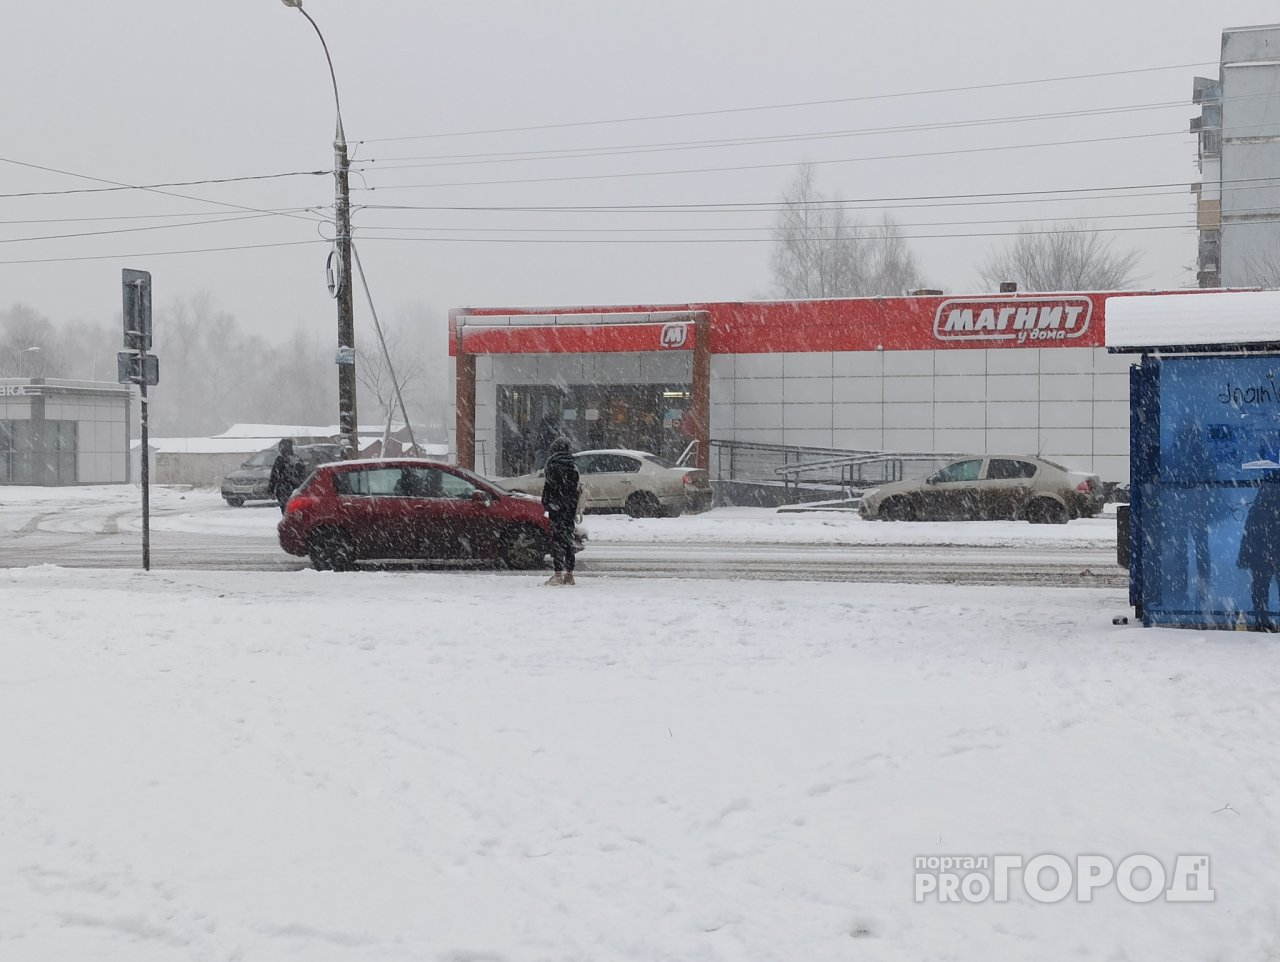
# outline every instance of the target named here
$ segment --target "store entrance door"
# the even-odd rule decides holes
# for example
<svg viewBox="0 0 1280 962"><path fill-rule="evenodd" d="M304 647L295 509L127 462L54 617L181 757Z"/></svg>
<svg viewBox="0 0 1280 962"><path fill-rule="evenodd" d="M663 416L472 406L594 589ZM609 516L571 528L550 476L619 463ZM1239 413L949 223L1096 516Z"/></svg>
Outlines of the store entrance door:
<svg viewBox="0 0 1280 962"><path fill-rule="evenodd" d="M498 447L497 464L499 477L511 477L529 473L540 468L545 461L550 443L560 434L565 404L565 392L556 387L536 386L498 386Z"/></svg>

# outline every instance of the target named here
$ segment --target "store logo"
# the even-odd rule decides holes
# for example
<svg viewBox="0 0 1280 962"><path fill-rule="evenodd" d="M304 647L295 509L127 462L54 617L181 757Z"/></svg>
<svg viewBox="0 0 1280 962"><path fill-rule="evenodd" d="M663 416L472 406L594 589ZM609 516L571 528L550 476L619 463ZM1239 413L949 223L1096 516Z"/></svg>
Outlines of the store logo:
<svg viewBox="0 0 1280 962"><path fill-rule="evenodd" d="M688 323L676 322L666 324L662 327L660 338L661 347L667 349L675 349L683 347L687 340Z"/></svg>
<svg viewBox="0 0 1280 962"><path fill-rule="evenodd" d="M7 397L26 396L27 392L25 386L0 386L0 397Z"/></svg>
<svg viewBox="0 0 1280 962"><path fill-rule="evenodd" d="M934 332L936 338L945 341L1014 341L1018 343L1073 340L1082 336L1088 331L1093 304L1089 298L1076 296L1051 298L1019 298L1015 300L995 301L980 299L950 299L940 304L935 315Z"/></svg>

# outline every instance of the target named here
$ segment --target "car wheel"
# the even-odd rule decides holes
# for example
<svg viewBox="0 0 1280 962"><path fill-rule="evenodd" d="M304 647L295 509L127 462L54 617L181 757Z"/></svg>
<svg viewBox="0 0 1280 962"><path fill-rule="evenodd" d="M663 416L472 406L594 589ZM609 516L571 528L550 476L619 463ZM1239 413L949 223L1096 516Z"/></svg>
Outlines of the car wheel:
<svg viewBox="0 0 1280 962"><path fill-rule="evenodd" d="M1066 524L1070 518L1065 506L1054 500L1047 498L1039 498L1028 504L1025 514L1028 521L1033 524Z"/></svg>
<svg viewBox="0 0 1280 962"><path fill-rule="evenodd" d="M656 496L649 492L635 492L627 498L624 507L627 514L633 518L655 518L662 516L662 507Z"/></svg>
<svg viewBox="0 0 1280 962"><path fill-rule="evenodd" d="M914 521L917 517L915 509L908 499L900 497L894 497L885 501L881 506L877 515L879 519L889 521Z"/></svg>
<svg viewBox="0 0 1280 962"><path fill-rule="evenodd" d="M231 507L236 508L244 506L246 499L243 497L233 496L225 498L227 504Z"/></svg>
<svg viewBox="0 0 1280 962"><path fill-rule="evenodd" d="M503 536L500 555L502 563L508 568L514 570L528 570L541 567L548 549L544 535L534 527L527 525L521 525L509 531Z"/></svg>
<svg viewBox="0 0 1280 962"><path fill-rule="evenodd" d="M350 571L354 569L356 558L356 551L354 541L346 532L338 529L322 529L311 534L308 539L308 554L314 570Z"/></svg>

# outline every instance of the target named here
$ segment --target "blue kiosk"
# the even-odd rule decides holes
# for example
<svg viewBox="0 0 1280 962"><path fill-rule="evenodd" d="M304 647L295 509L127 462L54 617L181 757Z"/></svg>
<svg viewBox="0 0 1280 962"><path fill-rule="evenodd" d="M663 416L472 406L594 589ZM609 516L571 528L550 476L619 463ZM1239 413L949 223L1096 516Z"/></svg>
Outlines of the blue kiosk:
<svg viewBox="0 0 1280 962"><path fill-rule="evenodd" d="M1223 291L1192 296L1169 294L1109 299L1106 344L1109 352L1141 355L1131 370L1130 602L1143 625L1275 631L1280 625L1280 420L1280 292Z"/></svg>

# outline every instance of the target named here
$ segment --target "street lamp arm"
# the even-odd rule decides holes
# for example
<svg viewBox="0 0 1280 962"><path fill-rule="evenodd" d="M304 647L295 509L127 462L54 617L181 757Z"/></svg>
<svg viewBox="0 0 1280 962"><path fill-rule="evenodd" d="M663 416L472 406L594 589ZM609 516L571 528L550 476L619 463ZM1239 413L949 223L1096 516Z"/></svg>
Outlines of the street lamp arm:
<svg viewBox="0 0 1280 962"><path fill-rule="evenodd" d="M307 20L313 28L322 45L331 77L331 81L335 98L335 105L337 118L336 124L335 143L345 145L345 137L341 114L340 100L336 76L331 56L324 37L320 29L314 20L299 2L295 7Z"/></svg>

